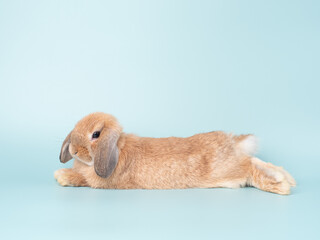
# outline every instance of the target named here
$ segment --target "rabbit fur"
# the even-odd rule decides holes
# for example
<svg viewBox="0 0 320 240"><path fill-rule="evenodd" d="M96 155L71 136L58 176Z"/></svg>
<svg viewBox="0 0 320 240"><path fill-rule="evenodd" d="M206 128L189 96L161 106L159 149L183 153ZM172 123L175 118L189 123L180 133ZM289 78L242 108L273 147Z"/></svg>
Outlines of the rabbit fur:
<svg viewBox="0 0 320 240"><path fill-rule="evenodd" d="M54 175L59 184L63 186L85 186L94 188L113 189L172 189L195 188L213 188L218 187L237 188L247 186L252 186L262 190L280 194L289 194L291 187L295 186L295 181L291 175L282 168L262 161L254 156L257 146L256 136L250 135L240 135L236 136L219 131L199 134L185 138L172 137L162 138L139 137L135 135L124 133L116 118L111 115L103 113L93 113L80 120L66 138L61 147L60 161L64 163L74 158L73 168L57 170ZM92 138L95 131L100 133L99 138Z"/></svg>

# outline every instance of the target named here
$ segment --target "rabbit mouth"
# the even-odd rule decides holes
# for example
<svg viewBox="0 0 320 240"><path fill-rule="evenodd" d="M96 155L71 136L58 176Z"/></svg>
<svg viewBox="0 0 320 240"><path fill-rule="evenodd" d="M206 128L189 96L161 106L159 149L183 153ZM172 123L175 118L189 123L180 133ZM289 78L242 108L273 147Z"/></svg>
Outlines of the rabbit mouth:
<svg viewBox="0 0 320 240"><path fill-rule="evenodd" d="M83 160L78 157L79 156L74 155L74 157L73 155L74 159L79 161L87 165L88 166L93 166L94 162L92 159L90 162L86 161Z"/></svg>

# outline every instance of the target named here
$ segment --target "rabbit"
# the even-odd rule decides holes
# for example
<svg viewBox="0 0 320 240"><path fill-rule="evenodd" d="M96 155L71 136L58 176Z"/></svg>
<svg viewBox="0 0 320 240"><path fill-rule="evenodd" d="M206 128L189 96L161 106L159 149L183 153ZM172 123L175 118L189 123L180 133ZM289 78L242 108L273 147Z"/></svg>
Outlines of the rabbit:
<svg viewBox="0 0 320 240"><path fill-rule="evenodd" d="M162 138L139 137L135 135L124 133L115 117L106 113L97 112L88 115L79 121L63 142L60 154L60 162L65 163L74 158L73 168L56 170L54 176L58 183L63 186L86 187L108 189L174 189L197 188L236 188L250 186L269 192L286 195L290 193L290 188L296 185L295 181L291 175L281 167L263 161L254 156L257 148L257 138L252 135L234 135L219 131L198 134L185 138L172 137Z"/></svg>

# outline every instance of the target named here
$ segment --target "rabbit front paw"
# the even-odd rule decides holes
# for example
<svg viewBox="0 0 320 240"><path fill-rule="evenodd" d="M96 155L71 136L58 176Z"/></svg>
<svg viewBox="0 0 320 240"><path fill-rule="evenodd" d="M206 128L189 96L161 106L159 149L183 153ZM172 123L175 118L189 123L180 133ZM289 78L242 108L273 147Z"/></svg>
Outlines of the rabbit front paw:
<svg viewBox="0 0 320 240"><path fill-rule="evenodd" d="M55 170L54 176L58 183L62 186L68 186L81 187L85 187L89 186L86 180L83 175L77 172L72 169L68 169L67 168L63 169L60 169L56 171Z"/></svg>
<svg viewBox="0 0 320 240"><path fill-rule="evenodd" d="M69 172L68 173L67 169L58 169L60 170L56 170L54 174L54 177L61 186L74 186L71 182L71 180Z"/></svg>

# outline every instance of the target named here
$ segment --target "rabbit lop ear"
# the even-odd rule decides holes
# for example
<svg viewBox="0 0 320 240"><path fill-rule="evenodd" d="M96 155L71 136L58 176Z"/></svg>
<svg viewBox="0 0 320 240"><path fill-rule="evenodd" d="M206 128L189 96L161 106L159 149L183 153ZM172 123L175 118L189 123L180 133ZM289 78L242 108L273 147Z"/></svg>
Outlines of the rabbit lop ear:
<svg viewBox="0 0 320 240"><path fill-rule="evenodd" d="M117 144L119 137L119 133L116 132L112 130L108 130L103 135L102 133L100 137L94 153L94 165L95 171L97 175L104 178L108 178L113 172L118 162L119 155L119 151L117 145Z"/></svg>
<svg viewBox="0 0 320 240"><path fill-rule="evenodd" d="M59 155L60 162L65 163L71 159L72 159L72 157L69 151L69 147L71 140L70 141L72 131L71 131L66 138L63 143L61 148L60 157Z"/></svg>

